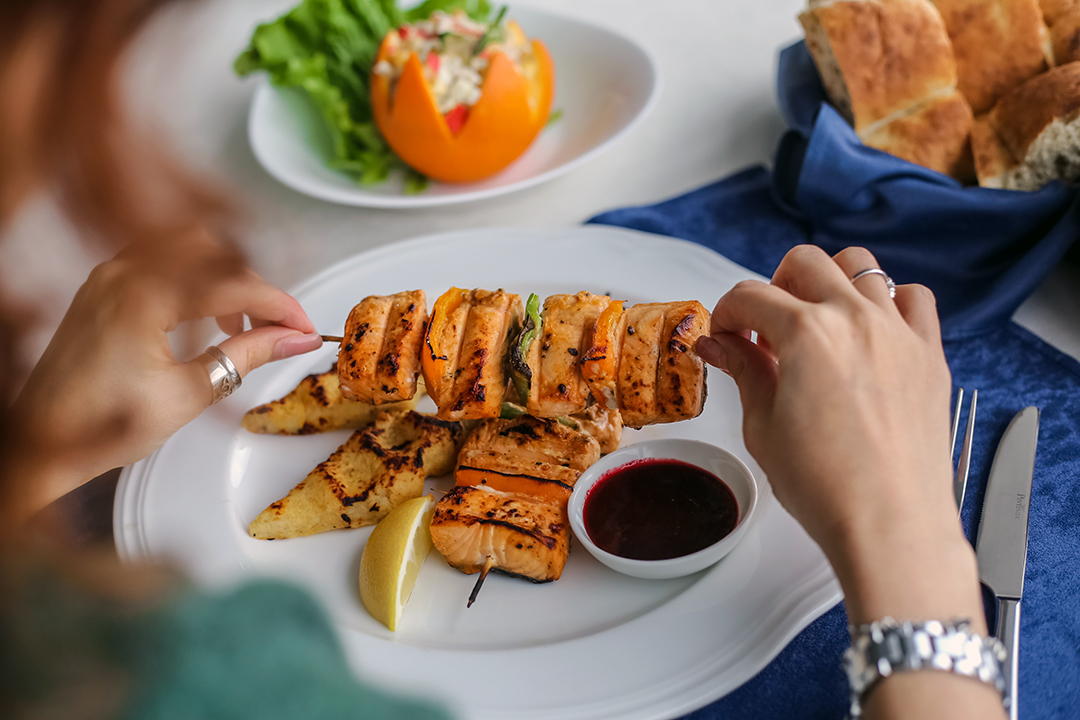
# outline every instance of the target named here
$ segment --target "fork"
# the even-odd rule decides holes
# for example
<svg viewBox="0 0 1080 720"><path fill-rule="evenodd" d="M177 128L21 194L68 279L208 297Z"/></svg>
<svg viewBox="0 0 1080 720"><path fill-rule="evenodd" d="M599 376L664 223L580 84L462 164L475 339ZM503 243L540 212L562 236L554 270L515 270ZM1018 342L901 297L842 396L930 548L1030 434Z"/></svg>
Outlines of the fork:
<svg viewBox="0 0 1080 720"><path fill-rule="evenodd" d="M964 439L959 460L957 464L954 480L954 496L958 509L958 514L962 509L969 472L978 393L977 389L972 391L971 403L969 407ZM955 456L955 449L964 395L964 389L959 387L951 425L951 442L950 457Z"/></svg>

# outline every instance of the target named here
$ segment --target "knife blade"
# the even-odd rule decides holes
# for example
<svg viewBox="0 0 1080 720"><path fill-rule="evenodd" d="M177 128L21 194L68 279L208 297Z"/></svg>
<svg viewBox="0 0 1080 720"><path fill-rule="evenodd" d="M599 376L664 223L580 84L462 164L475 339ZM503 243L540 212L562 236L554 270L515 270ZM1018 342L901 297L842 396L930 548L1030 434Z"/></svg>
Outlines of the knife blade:
<svg viewBox="0 0 1080 720"><path fill-rule="evenodd" d="M1012 720L1017 717L1017 647L1020 613L1027 553L1029 507L1039 423L1039 409L1029 406L1014 416L1001 439L994 457L987 486L976 547L980 580L994 593L997 603L996 636L1008 652L1004 670L1006 685L1006 700Z"/></svg>

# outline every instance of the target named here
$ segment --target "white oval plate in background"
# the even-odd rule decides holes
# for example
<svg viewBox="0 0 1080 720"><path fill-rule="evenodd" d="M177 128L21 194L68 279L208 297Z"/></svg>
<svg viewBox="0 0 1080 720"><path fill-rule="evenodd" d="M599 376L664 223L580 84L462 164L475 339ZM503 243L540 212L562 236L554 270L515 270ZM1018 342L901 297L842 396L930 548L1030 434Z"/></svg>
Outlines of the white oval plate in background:
<svg viewBox="0 0 1080 720"><path fill-rule="evenodd" d="M239 427L244 410L286 395L306 374L328 370L337 348L328 344L319 351L258 369L229 400L206 411L150 457L124 470L117 490L114 519L117 550L126 561L171 561L205 588L227 587L253 577L277 577L305 586L330 612L353 666L363 678L388 689L440 698L465 720L648 720L677 717L719 698L755 675L805 626L840 599L840 590L821 551L771 496L767 482L742 442L740 405L735 384L720 372L710 372L708 401L700 418L624 433L623 446L648 438L687 438L714 443L736 454L759 479L758 509L739 545L719 563L697 574L670 580L641 580L614 572L574 545L561 580L542 586L492 573L472 609L465 604L476 578L451 569L436 551L427 557L397 633L391 633L366 612L357 593L358 561L371 528L334 531L303 538L270 542L249 538L246 526L264 507L283 496L348 437L348 431L297 437L255 435ZM523 294L572 293L586 288L632 302L698 299L709 308L734 283L756 275L693 243L615 228L590 226L559 229L496 228L445 233L394 244L344 260L293 290L321 333L341 333L349 310L365 295L423 288L430 304L450 286L500 288ZM452 478L428 480L428 492L449 490Z"/></svg>
<svg viewBox="0 0 1080 720"><path fill-rule="evenodd" d="M645 49L627 37L600 26L527 7L514 7L509 16L519 21L528 36L542 39L553 57L556 77L553 111L561 111L561 117L542 132L530 148L504 171L482 182L463 184L433 183L421 194L406 195L402 175L396 172L383 184L363 186L327 166L326 160L332 154L329 133L315 107L301 90L276 88L264 78L254 94L249 117L249 138L256 158L273 177L297 191L327 201L349 205L390 208L416 208L480 200L527 188L569 171L608 149L647 115L659 97L661 82L657 64Z"/></svg>

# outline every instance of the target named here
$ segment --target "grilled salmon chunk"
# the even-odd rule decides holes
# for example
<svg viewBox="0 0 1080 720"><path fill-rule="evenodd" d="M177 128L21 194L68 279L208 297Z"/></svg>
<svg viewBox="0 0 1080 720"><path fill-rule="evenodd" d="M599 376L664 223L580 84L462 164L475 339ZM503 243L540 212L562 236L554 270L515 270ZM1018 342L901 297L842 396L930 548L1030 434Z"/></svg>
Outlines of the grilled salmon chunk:
<svg viewBox="0 0 1080 720"><path fill-rule="evenodd" d="M388 296L369 296L354 307L347 320L338 359L338 371L342 395L346 398L378 405L411 399L415 393L420 367L420 352L427 321L426 297L421 289Z"/></svg>
<svg viewBox="0 0 1080 720"><path fill-rule="evenodd" d="M607 409L598 404L593 404L583 411L569 415L567 419L577 424L579 430L593 437L599 445L601 454L609 454L620 446L623 427L621 412L617 409Z"/></svg>
<svg viewBox="0 0 1080 720"><path fill-rule="evenodd" d="M438 417L445 420L455 420L491 418L500 416L508 380L504 365L510 339L519 327L523 310L520 296L500 290L492 292L480 289L469 291L451 288L435 305L424 342L422 363L426 388L438 407Z"/></svg>
<svg viewBox="0 0 1080 720"><path fill-rule="evenodd" d="M616 387L617 400L625 426L639 428L645 425L678 421L696 417L702 410L706 395L705 366L694 350L697 338L708 333L710 319L708 311L697 301L638 304L626 311L626 329L624 334Z"/></svg>
<svg viewBox="0 0 1080 720"><path fill-rule="evenodd" d="M598 316L611 302L610 297L594 295L584 291L573 295L561 294L549 296L544 303L540 335L530 344L527 355L531 378L526 406L530 415L538 417L560 417L582 410L589 404L591 391L581 374L581 360L591 346L593 329Z"/></svg>
<svg viewBox="0 0 1080 720"><path fill-rule="evenodd" d="M655 414L657 374L659 364L661 339L664 327L664 311L658 304L639 304L626 311L626 327L622 341L616 388L617 401L625 426L637 428L647 425Z"/></svg>
<svg viewBox="0 0 1080 720"><path fill-rule="evenodd" d="M565 508L559 504L535 500L523 495L501 492L481 486L455 486L437 503L431 523L431 536L435 546L451 566L467 574L473 574L482 570L489 557L493 560L492 569L539 583L557 580L561 576L569 551L569 525Z"/></svg>
<svg viewBox="0 0 1080 720"><path fill-rule="evenodd" d="M564 504L568 501L570 493L580 474L600 458L600 447L597 441L587 433L572 429L552 419L541 419L525 415L511 420L491 419L482 421L466 441L457 459L455 479L457 485L484 486L501 491L521 494Z"/></svg>

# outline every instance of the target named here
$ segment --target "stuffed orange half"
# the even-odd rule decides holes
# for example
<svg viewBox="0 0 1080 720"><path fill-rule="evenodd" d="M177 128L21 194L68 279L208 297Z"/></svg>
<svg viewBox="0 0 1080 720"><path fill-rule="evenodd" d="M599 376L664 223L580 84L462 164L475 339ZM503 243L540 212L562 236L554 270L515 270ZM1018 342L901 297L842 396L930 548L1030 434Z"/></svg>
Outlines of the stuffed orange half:
<svg viewBox="0 0 1080 720"><path fill-rule="evenodd" d="M519 157L529 146L547 123L551 109L555 73L549 53L541 40L528 40L515 21L489 26L471 21L462 13L450 15L436 11L428 20L391 31L383 40L371 77L371 99L375 123L393 151L409 166L432 179L449 183L478 181L493 176Z"/></svg>

